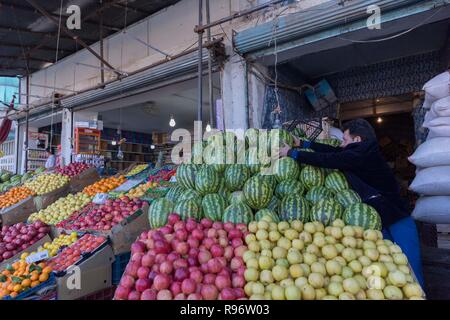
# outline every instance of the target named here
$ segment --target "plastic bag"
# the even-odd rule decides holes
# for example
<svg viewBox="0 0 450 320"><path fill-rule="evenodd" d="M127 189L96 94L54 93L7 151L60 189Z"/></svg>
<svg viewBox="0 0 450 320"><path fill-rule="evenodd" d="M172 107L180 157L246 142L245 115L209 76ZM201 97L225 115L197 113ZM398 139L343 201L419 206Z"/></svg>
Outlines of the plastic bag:
<svg viewBox="0 0 450 320"><path fill-rule="evenodd" d="M440 166L436 167L426 168L419 171L414 180L410 186L409 189L419 194L433 196L450 196L450 166Z"/></svg>
<svg viewBox="0 0 450 320"><path fill-rule="evenodd" d="M426 168L440 166L450 166L450 137L441 137L437 138L428 140L417 148L413 155L407 159L417 167Z"/></svg>

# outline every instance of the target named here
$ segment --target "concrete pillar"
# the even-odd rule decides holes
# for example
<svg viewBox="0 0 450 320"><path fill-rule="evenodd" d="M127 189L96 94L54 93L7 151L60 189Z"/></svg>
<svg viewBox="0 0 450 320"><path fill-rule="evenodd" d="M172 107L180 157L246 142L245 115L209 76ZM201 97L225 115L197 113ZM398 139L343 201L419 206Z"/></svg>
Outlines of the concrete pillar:
<svg viewBox="0 0 450 320"><path fill-rule="evenodd" d="M61 157L62 157L61 161L63 165L67 165L71 162L72 146L72 110L64 108L66 109L63 109L62 120L61 143Z"/></svg>
<svg viewBox="0 0 450 320"><path fill-rule="evenodd" d="M257 69L253 67L249 68L248 76L249 88L248 92L249 114L249 119L250 127L255 128L261 128L263 121L263 111L265 94L266 88L266 84L263 77L268 75L268 69L264 66L260 66L258 65Z"/></svg>
<svg viewBox="0 0 450 320"><path fill-rule="evenodd" d="M246 130L249 124L248 122L249 118L248 109L248 98L247 91L248 93L247 72L247 63L242 57L237 54L233 53L229 60L225 63L223 73L223 104L225 125L225 129L241 129Z"/></svg>

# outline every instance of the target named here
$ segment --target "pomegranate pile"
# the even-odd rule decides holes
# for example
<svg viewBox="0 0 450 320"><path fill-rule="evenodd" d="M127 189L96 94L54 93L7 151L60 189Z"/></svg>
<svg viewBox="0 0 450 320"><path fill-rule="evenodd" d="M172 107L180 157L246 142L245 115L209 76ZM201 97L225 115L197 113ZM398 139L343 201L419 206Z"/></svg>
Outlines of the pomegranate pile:
<svg viewBox="0 0 450 320"><path fill-rule="evenodd" d="M214 222L205 218L198 222L191 218L183 222L178 214L171 214L168 218L168 224L161 228L142 233L139 238L131 247L131 258L113 297L117 300L232 300L246 299L244 290L245 282L244 274L245 270L243 255L247 249L244 240L248 232L246 224Z"/></svg>

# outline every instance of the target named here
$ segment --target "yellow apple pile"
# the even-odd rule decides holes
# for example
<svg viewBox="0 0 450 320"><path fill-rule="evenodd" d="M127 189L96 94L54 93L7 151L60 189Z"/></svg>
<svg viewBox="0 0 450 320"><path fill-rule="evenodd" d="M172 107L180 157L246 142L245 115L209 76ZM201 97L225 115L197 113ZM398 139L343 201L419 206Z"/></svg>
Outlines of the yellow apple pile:
<svg viewBox="0 0 450 320"><path fill-rule="evenodd" d="M423 299L423 292L419 284L415 281L405 256L399 246L388 240L383 240L382 232L374 230L364 230L357 226L346 226L342 220L335 220L331 226L324 227L320 222L303 223L298 221L274 223L269 216L264 216L259 222L254 221L249 224L249 233L245 239L248 249L243 256L246 267L244 276L247 283L244 289L247 296L252 300L344 300L387 299L391 300L410 299Z"/></svg>

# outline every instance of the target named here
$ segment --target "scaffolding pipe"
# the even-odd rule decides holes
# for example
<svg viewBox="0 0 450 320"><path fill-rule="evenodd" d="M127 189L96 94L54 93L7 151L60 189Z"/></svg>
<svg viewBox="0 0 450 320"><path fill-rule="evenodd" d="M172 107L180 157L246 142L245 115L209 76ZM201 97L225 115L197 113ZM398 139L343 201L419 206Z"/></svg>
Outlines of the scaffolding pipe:
<svg viewBox="0 0 450 320"><path fill-rule="evenodd" d="M211 52L209 52L208 57L208 77L209 87L208 85L209 93L209 97L210 115L210 119L209 123L212 128L215 128L214 123L214 113L215 115L214 108L213 86L212 71L212 61ZM206 0L206 20L207 24L210 23L210 1ZM209 27L207 30L207 40L209 44L211 41L211 30Z"/></svg>
<svg viewBox="0 0 450 320"><path fill-rule="evenodd" d="M25 146L24 150L25 154L25 168L24 172L27 173L28 171L28 152L29 140L28 136L29 126L29 100L30 86L30 82L29 84L30 79L29 74L27 74L26 93L26 102L27 106L26 113L26 125L24 142Z"/></svg>
<svg viewBox="0 0 450 320"><path fill-rule="evenodd" d="M276 0L268 3L256 6L236 13L227 17L225 17L211 23L208 23L204 25L199 24L195 29L194 31L198 33L201 33L205 31L205 30L240 17L245 16L263 9L276 5L285 1L287 0Z"/></svg>
<svg viewBox="0 0 450 320"><path fill-rule="evenodd" d="M202 76L203 78L203 63L202 65L203 57L203 31L199 31L201 32L198 32L198 63L198 108L197 121L202 121L202 114L203 108L202 103L203 89L202 84L203 86ZM198 17L199 24L197 25L201 26L203 21L203 0L199 0Z"/></svg>

